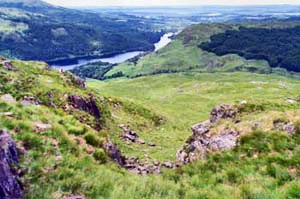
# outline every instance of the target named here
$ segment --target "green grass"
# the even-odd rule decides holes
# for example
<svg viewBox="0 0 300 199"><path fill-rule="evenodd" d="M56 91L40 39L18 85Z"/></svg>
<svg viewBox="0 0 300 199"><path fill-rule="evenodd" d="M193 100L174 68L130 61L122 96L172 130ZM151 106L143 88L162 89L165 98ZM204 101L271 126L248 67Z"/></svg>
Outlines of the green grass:
<svg viewBox="0 0 300 199"><path fill-rule="evenodd" d="M112 112L119 118L120 122L131 124L143 139L156 143L159 147L149 148L138 145L124 145L117 136L115 138L125 152L137 156L142 157L146 154L155 159L165 160L175 158L176 151L180 148L191 134L190 126L208 119L210 111L213 107L222 103L229 103L234 104L245 100L249 103L258 104L262 104L270 110L278 109L279 105L287 105L279 111L284 111L288 109L296 109L287 103L288 98L296 98L299 94L299 86L300 80L288 78L276 75L263 75L247 73L204 73L200 74L195 73L160 75L130 79L118 79L102 82L95 80L88 80L88 87L93 88L98 92L106 96L113 96L123 101L127 101L141 105L166 119L163 125L150 128L143 128L136 126L134 121L124 115L118 115L118 111ZM255 118L250 119L255 121Z"/></svg>
<svg viewBox="0 0 300 199"><path fill-rule="evenodd" d="M19 100L24 96L35 96L41 101L42 105L25 107L18 103L11 104L0 101L0 112L12 112L13 116L0 116L0 128L9 130L18 145L26 147L27 153L21 156L20 168L26 172L21 178L25 190L26 198L37 198L41 199L60 198L70 195L83 195L89 199L182 199L205 198L213 199L268 198L280 199L291 198L299 198L300 181L298 169L300 165L299 133L293 136L280 132L270 131L267 123L271 124L275 121L299 121L299 103L291 104L286 102L287 98L298 98L300 80L274 75L260 75L248 73L182 74L162 75L132 79L120 79L104 82L89 80L87 89L81 89L74 84L74 79L67 73L62 73L52 70L44 70L44 63L13 61L19 71L7 71L0 65L0 95L9 93ZM250 104L244 110L242 126L236 128L246 128L249 122L259 120L266 123L262 130L250 133L241 138L241 144L233 150L209 155L205 161L198 161L174 170L164 170L159 175L137 176L119 167L106 156L101 148L102 142L108 137L118 144L125 155L143 157L146 153L150 158L162 160L174 159L176 150L180 148L191 133L189 128L193 124L207 119L211 108L220 103L236 103L246 99ZM95 121L91 116L81 111L65 111L61 108L67 103L65 94L86 97L92 95L97 99L97 103L105 120L102 131L95 131L91 126ZM119 138L120 130L117 126L122 123L128 124L146 141L156 142L156 147L141 146L136 144L126 145ZM50 123L51 128L44 132L38 133L34 131L36 122ZM94 146L95 152L89 155L87 145L76 143L79 138ZM220 125L232 125L223 121ZM249 113L254 110L260 110L260 112ZM54 94L49 98L50 91Z"/></svg>

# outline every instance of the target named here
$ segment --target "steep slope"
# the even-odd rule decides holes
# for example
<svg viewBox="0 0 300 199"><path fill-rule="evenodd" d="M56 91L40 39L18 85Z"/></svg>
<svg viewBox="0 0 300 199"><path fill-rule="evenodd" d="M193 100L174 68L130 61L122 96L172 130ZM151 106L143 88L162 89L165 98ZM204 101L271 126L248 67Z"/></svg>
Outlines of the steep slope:
<svg viewBox="0 0 300 199"><path fill-rule="evenodd" d="M131 20L118 20L125 17L120 17L116 16L112 17L105 15L53 6L38 0L20 0L16 1L0 1L0 37L1 41L0 48L0 53L10 57L19 58L27 60L36 60L51 61L59 59L68 59L76 57L109 55L128 51L143 50L148 51L154 48L153 44L159 40L161 33L152 31L151 24L141 24L142 19L135 17L127 18Z"/></svg>
<svg viewBox="0 0 300 199"><path fill-rule="evenodd" d="M240 27L248 27L254 29L258 28L263 29L271 29L280 30L288 35L295 26L299 26L299 22L271 22L269 23L262 23L220 24L205 24L195 25L187 28L177 36L175 40L166 47L157 52L148 55L135 62L129 62L123 63L115 67L105 75L108 78L117 74L130 77L134 77L162 73L169 73L190 71L197 72L221 72L244 71L263 73L268 73L275 72L284 74L287 70L275 67L281 66L287 69L291 69L286 66L272 64L273 69L268 62L269 60L256 57L252 57L248 60L232 51L227 51L217 55L212 52L210 52L201 48L206 42L210 42L211 38L217 38L213 35L226 35L226 31L235 31L238 36ZM273 38L273 47L279 45L280 41L277 39L278 45ZM298 33L294 33L294 37L298 37ZM231 44L233 42L228 41L227 44ZM238 46L239 42L234 42ZM254 33L251 38L255 37ZM260 38L261 34L256 37ZM221 49L223 45L219 45ZM259 49L255 50L259 53ZM279 51L284 49L278 49Z"/></svg>
<svg viewBox="0 0 300 199"><path fill-rule="evenodd" d="M95 173L108 175L118 164L123 167L127 160L110 140L113 139L113 132L118 131L118 125L125 121L121 119L114 119L111 114L111 108L118 106L118 112L126 118L131 118L136 125L146 126L150 128L156 124L159 117L143 107L117 101L112 101L86 89L83 81L74 77L68 73L60 73L52 69L46 63L15 61L11 61L1 57L0 64L0 130L9 134L16 140L17 146L21 159L21 163L17 170L23 184L27 198L61 198L70 194L82 194L92 197L106 196L110 191L100 193L103 186L109 182L97 183L96 179L92 180ZM89 183L93 189L77 187L76 183ZM1 182L0 197L5 197L6 191ZM80 179L84 172L86 176ZM56 186L48 182L55 182ZM114 175L120 175L117 171ZM9 199L14 195L8 195Z"/></svg>

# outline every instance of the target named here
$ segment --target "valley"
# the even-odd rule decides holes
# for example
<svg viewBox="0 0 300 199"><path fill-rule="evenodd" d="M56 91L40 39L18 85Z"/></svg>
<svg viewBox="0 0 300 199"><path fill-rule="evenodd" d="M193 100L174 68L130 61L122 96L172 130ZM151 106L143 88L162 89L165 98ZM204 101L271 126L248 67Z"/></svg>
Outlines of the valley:
<svg viewBox="0 0 300 199"><path fill-rule="evenodd" d="M65 8L37 0L0 0L0 198L7 199L294 199L300 198L300 81L299 32L300 22L298 5L228 6L178 6L174 5L149 7L129 6L104 7L88 6Z"/></svg>
<svg viewBox="0 0 300 199"><path fill-rule="evenodd" d="M121 100L139 104L151 110L164 118L165 123L157 127L148 127L148 125L142 123L137 126L134 121L119 114L117 110L113 113L120 124L127 124L137 132L145 140L149 140L159 147L149 148L147 146L135 144L125 145L119 138L120 134L117 134L115 138L117 143L127 154L131 154L143 159L145 155L154 159L165 160L174 160L177 151L185 142L192 133L191 126L208 119L210 111L216 106L223 103L228 104L238 104L243 101L256 105L265 104L266 106L274 104L282 104L291 105L292 110L293 104L288 103L288 99L296 99L299 95L299 79L291 79L275 75L264 75L238 72L236 73L192 73L166 74L134 79L125 79L111 80L103 82L90 79L87 83L88 87L95 89L95 92L100 93L105 96L113 96ZM249 122L256 123L255 115ZM294 109L300 105L296 103ZM278 112L278 116L282 114Z"/></svg>
<svg viewBox="0 0 300 199"><path fill-rule="evenodd" d="M74 58L69 61L68 60L64 60L60 62L55 62L53 63L58 64L62 62L62 65L52 65L52 67L59 69L67 70L71 70L77 67L78 67L99 62L113 64L119 64L128 60L136 57L147 52L143 51L135 51L131 52L128 52L120 54L115 55L111 57L106 57L102 58L85 60L86 59L78 59ZM158 51L160 49L164 47L172 41L169 37L173 36L175 34L170 32L171 33L166 33L162 36L158 42L154 43L155 49L154 47L154 51ZM74 60L78 64L65 65L64 63L72 62L73 64Z"/></svg>

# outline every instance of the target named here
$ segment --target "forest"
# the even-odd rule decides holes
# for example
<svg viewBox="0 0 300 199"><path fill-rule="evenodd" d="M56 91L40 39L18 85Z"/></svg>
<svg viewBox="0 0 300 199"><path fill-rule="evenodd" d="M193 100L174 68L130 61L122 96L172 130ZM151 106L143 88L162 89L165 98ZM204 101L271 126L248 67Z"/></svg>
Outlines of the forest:
<svg viewBox="0 0 300 199"><path fill-rule="evenodd" d="M211 36L211 41L200 44L199 47L207 51L212 52L220 56L231 54L237 54L247 59L267 60L271 67L281 67L294 72L300 72L300 26L290 28L252 28L240 27L239 30L229 30L223 33L218 34Z"/></svg>
<svg viewBox="0 0 300 199"><path fill-rule="evenodd" d="M111 16L103 15L87 11L82 11L59 7L43 3L39 5L25 6L22 4L5 3L0 1L0 53L10 57L28 60L35 60L50 61L67 58L89 56L99 56L115 54L131 51L149 51L154 49L154 45L160 38L163 32L152 29L151 23L142 23L143 19L132 16Z"/></svg>

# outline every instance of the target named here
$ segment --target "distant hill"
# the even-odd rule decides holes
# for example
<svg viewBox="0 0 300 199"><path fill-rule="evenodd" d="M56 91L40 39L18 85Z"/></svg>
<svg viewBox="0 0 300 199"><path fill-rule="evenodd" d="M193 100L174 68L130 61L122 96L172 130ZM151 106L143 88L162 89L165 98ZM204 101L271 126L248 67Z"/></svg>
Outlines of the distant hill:
<svg viewBox="0 0 300 199"><path fill-rule="evenodd" d="M281 22L275 22L261 23L263 22L233 24L225 23L203 24L195 25L187 28L178 35L169 45L157 52L148 55L135 62L128 62L120 64L104 75L108 78L120 74L129 77L135 77L163 73L186 72L221 72L246 71L260 73L269 73L273 72L285 74L287 70L292 71L298 71L297 66L296 56L290 58L288 64L281 64L277 61L270 62L270 58L258 54L265 53L264 47L274 49L269 53L274 54L275 50L279 53L283 51L289 52L292 47L292 40L300 37L296 30L294 32L295 27L300 25L299 22ZM231 31L238 35L240 34L239 29L246 30L266 30L270 29L279 30L280 34L285 35L293 34L283 40L276 40L276 32L272 37L272 43L268 42L261 44L259 48L254 49L258 55L248 57L242 56L242 52L238 52L231 50L223 51L209 50L211 38L215 49L219 50L224 47L230 48L231 45L239 45L243 44L246 49L247 46L242 42L247 43L248 40L231 42L227 38L226 42L227 46L223 46L227 33ZM261 35L255 34L259 32L252 31L251 37L255 41L261 39ZM293 53L298 52L297 45L294 45ZM275 47L280 46L285 42L285 47L281 49ZM267 39L268 35L264 34ZM222 41L219 40L222 36ZM219 35L218 37L214 35Z"/></svg>
<svg viewBox="0 0 300 199"><path fill-rule="evenodd" d="M153 43L158 41L162 33L156 32L152 32L151 25L147 25L143 24L136 18L126 21L98 14L59 7L54 6L39 0L5 0L0 2L0 53L10 57L19 58L27 60L39 60L48 61L67 58L91 56L99 56L107 54L115 54L128 51L143 50L152 50L154 47Z"/></svg>
<svg viewBox="0 0 300 199"><path fill-rule="evenodd" d="M2 5L0 6L11 7L28 8L42 8L40 7L47 8L55 7L43 1L39 0L1 0L0 4Z"/></svg>

